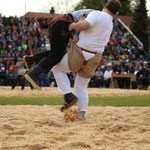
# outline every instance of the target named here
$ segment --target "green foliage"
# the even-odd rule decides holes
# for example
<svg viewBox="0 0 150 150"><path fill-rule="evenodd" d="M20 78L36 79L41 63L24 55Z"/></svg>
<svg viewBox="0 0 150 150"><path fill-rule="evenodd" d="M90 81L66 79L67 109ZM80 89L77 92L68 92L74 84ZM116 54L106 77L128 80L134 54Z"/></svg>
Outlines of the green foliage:
<svg viewBox="0 0 150 150"><path fill-rule="evenodd" d="M133 11L131 3L132 0L120 0L122 6L119 12L119 15L130 16L134 15L133 14Z"/></svg>
<svg viewBox="0 0 150 150"><path fill-rule="evenodd" d="M89 9L91 9L102 10L105 5L108 1L106 0L81 0L77 5L75 8L75 10L84 9L84 8ZM119 13L119 15L126 15L128 16L133 14L132 10L132 6L129 4L131 4L131 0L120 0L120 1L122 5L122 7Z"/></svg>
<svg viewBox="0 0 150 150"><path fill-rule="evenodd" d="M96 97L90 97L89 106L107 106L124 107L130 107L134 106L137 107L150 106L150 97L149 95L145 95L143 96L114 96ZM38 106L45 105L63 105L64 101L62 97L49 97L51 98L43 97L27 97L29 98L21 97L1 97L0 100L0 105L40 105Z"/></svg>
<svg viewBox="0 0 150 150"><path fill-rule="evenodd" d="M76 8L75 6L75 10L83 9L87 8L85 9L91 9L102 10L104 6L107 2L107 0L82 0L78 3L80 4L77 4Z"/></svg>
<svg viewBox="0 0 150 150"><path fill-rule="evenodd" d="M131 26L133 32L141 41L142 42L143 42L145 50L147 51L148 49L148 31L147 33L149 24L148 16L147 12L148 12L146 8L146 0L136 0L136 6L134 12L134 21Z"/></svg>

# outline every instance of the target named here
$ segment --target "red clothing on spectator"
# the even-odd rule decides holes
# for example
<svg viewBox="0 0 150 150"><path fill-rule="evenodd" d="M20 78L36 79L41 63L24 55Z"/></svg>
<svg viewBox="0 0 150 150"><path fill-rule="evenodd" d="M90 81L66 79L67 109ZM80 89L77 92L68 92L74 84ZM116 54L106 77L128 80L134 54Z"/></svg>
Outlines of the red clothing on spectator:
<svg viewBox="0 0 150 150"><path fill-rule="evenodd" d="M9 68L9 72L13 72L16 73L16 69L17 71L16 66L17 65L10 65Z"/></svg>

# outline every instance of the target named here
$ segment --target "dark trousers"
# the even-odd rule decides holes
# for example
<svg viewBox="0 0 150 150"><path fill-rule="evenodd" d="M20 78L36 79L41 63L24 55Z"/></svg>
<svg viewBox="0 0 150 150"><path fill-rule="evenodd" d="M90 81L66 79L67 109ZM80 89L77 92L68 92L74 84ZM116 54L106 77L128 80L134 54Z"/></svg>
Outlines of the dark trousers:
<svg viewBox="0 0 150 150"><path fill-rule="evenodd" d="M104 80L105 86L105 88L109 88L111 83L111 78L107 78L109 79Z"/></svg>
<svg viewBox="0 0 150 150"><path fill-rule="evenodd" d="M51 50L49 51L44 52L40 53L35 56L38 63L37 65L43 70L43 73L47 74L52 68L54 66L61 61L62 58L66 52L66 48L69 41L70 36L71 38L71 34L68 30L68 25L70 24L65 22L59 21L52 26L51 33L50 42L51 46Z"/></svg>

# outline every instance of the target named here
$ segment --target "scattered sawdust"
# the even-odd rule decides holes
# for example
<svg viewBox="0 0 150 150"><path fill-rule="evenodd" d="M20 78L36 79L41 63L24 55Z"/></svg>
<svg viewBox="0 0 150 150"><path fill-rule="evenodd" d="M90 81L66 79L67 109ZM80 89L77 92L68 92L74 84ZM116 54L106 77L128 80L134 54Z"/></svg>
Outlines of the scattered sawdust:
<svg viewBox="0 0 150 150"><path fill-rule="evenodd" d="M79 108L71 108L67 110L65 110L64 115L64 120L66 123L69 122L73 122L81 120L83 120L82 116L79 114L80 110Z"/></svg>
<svg viewBox="0 0 150 150"><path fill-rule="evenodd" d="M59 92L58 92L57 88L53 87L42 87L42 90L31 90L30 87L25 87L25 88L22 92L21 87L17 87L13 90L11 90L11 87L0 86L0 97L60 97L63 95ZM115 89L95 88L88 88L88 95L91 96L123 96L140 95L150 95L150 90L139 90L121 89ZM74 93L74 89L72 89L73 91Z"/></svg>
<svg viewBox="0 0 150 150"><path fill-rule="evenodd" d="M78 118L76 114L78 112L77 107L74 106L70 111L64 113L60 112L58 106L48 106L0 106L0 150L149 150L150 148L150 107L94 107L90 106L84 120L76 119ZM65 122L63 117L70 112L72 113L70 119Z"/></svg>
<svg viewBox="0 0 150 150"><path fill-rule="evenodd" d="M99 107L89 106L86 114L85 119L81 119L77 107L73 107L69 110L61 113L58 106L31 106L28 105L24 106L0 106L0 150L150 150L150 107ZM28 86L22 92L20 86L13 90L11 90L10 87L0 87L0 97L49 97L62 96L57 90L57 88L42 88L42 91L34 90L32 91ZM92 88L88 90L89 96L113 96L136 95L150 95L150 91L137 90L107 89L100 89Z"/></svg>

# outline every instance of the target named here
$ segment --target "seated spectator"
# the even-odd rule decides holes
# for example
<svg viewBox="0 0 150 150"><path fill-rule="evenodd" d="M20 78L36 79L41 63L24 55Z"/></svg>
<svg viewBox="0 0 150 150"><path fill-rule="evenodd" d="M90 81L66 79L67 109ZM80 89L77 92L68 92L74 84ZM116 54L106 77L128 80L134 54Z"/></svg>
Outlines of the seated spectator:
<svg viewBox="0 0 150 150"><path fill-rule="evenodd" d="M143 55L139 55L141 56L136 60L140 61L144 61Z"/></svg>
<svg viewBox="0 0 150 150"><path fill-rule="evenodd" d="M74 76L72 72L68 73L67 74L67 75L69 79L71 86L72 88L74 84Z"/></svg>
<svg viewBox="0 0 150 150"><path fill-rule="evenodd" d="M52 71L51 71L47 74L48 86L53 87L57 86L56 85L56 82Z"/></svg>
<svg viewBox="0 0 150 150"><path fill-rule="evenodd" d="M8 72L7 75L7 85L12 86L14 82L15 78L15 74L14 69L13 67L10 67Z"/></svg>
<svg viewBox="0 0 150 150"><path fill-rule="evenodd" d="M16 65L17 68L19 68L23 66L23 62L21 58L19 57L18 57Z"/></svg>
<svg viewBox="0 0 150 150"><path fill-rule="evenodd" d="M150 61L150 48L147 55L147 60Z"/></svg>
<svg viewBox="0 0 150 150"><path fill-rule="evenodd" d="M137 82L137 87L138 89L142 89L146 90L148 88L149 80L150 69L147 62L146 62L143 67L141 66L139 66L139 70L136 74Z"/></svg>
<svg viewBox="0 0 150 150"><path fill-rule="evenodd" d="M104 79L103 75L104 75L99 66L97 70L95 73L95 79L94 77L95 80L94 81L96 85L96 87L103 87L104 83Z"/></svg>
<svg viewBox="0 0 150 150"><path fill-rule="evenodd" d="M40 85L44 87L46 86L46 74L43 73L39 75Z"/></svg>
<svg viewBox="0 0 150 150"><path fill-rule="evenodd" d="M15 74L17 70L16 66L14 62L15 61L11 61L11 64L9 66L9 70L7 71L14 73Z"/></svg>
<svg viewBox="0 0 150 150"><path fill-rule="evenodd" d="M6 71L4 63L3 65L3 60L4 59L0 58L0 84L2 84L3 85L5 81L6 77Z"/></svg>
<svg viewBox="0 0 150 150"><path fill-rule="evenodd" d="M1 51L1 57L3 58L7 58L7 51L4 47Z"/></svg>

